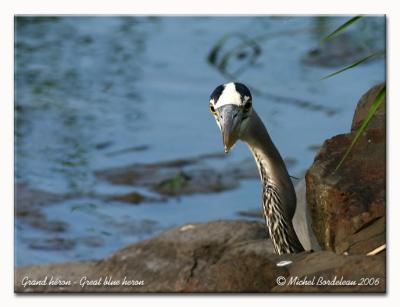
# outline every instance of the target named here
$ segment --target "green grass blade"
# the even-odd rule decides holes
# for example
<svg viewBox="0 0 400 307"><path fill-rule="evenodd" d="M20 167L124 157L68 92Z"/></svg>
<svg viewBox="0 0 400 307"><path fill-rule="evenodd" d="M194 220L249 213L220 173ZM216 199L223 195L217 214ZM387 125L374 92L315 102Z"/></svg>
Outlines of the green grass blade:
<svg viewBox="0 0 400 307"><path fill-rule="evenodd" d="M361 14L352 18L343 24L339 26L339 27L329 34L322 39L321 41L324 42L328 40L334 36L335 35L339 33L355 22L362 18Z"/></svg>
<svg viewBox="0 0 400 307"><path fill-rule="evenodd" d="M358 129L355 136L350 145L343 156L341 160L337 166L334 171L336 172L340 167L344 161L351 151L354 146L357 142L359 138L365 130L374 114L375 114L377 110L382 103L386 95L386 85L385 85L378 94L375 99L368 111L366 116L362 122L360 127Z"/></svg>
<svg viewBox="0 0 400 307"><path fill-rule="evenodd" d="M359 60L358 60L347 66L326 76L323 77L319 80L323 80L329 78L345 71L352 68L357 66L365 62L373 57L377 55L377 53L373 53Z"/></svg>

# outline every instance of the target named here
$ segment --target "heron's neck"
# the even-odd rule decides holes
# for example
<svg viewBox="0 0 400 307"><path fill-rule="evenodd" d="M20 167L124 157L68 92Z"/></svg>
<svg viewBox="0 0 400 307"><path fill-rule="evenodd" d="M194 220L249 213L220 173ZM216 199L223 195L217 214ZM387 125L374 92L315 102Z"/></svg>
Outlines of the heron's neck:
<svg viewBox="0 0 400 307"><path fill-rule="evenodd" d="M296 207L296 197L294 188L284 162L281 156L272 141L263 123L253 109L247 124L240 133L240 138L247 143L253 155L258 167L263 187L263 209L270 236L274 244L275 249L278 254L298 252L303 250L292 225L292 220Z"/></svg>
<svg viewBox="0 0 400 307"><path fill-rule="evenodd" d="M248 121L248 123L244 131L242 131L240 137L249 147L255 159L260 172L261 179L272 181L276 184L283 187L294 196L292 202L296 203L295 194L292 182L288 173L284 162L280 154L271 139L263 123L255 111L253 110Z"/></svg>

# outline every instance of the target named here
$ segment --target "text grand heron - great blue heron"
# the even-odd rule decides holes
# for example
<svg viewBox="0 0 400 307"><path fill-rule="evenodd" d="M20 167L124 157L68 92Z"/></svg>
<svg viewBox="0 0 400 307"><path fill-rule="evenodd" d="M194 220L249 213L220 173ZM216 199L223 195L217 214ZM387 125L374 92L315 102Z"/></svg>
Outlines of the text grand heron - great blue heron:
<svg viewBox="0 0 400 307"><path fill-rule="evenodd" d="M252 97L249 89L243 83L231 82L215 88L210 97L209 106L211 112L214 116L222 134L226 154L238 139L244 141L250 149L256 162L262 182L262 205L267 227L277 254L294 253L304 251L303 245L301 244L293 226L292 220L296 210L296 194L291 180L283 160L277 149L273 143L263 123L252 106Z"/></svg>

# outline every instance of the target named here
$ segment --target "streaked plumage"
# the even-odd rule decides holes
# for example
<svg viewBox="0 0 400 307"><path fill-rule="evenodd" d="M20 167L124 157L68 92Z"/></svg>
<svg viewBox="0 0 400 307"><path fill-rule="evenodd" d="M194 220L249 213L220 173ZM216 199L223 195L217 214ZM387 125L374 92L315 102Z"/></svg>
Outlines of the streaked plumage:
<svg viewBox="0 0 400 307"><path fill-rule="evenodd" d="M293 227L292 221L296 208L296 196L293 185L283 160L271 139L264 125L252 107L252 97L250 91L244 84L238 83L230 83L218 86L211 95L210 100L210 110L214 116L222 133L225 152L229 151L238 139L244 141L248 146L253 155L257 165L262 183L262 205L267 227L275 249L276 253L281 254L302 252L304 249L300 242Z"/></svg>

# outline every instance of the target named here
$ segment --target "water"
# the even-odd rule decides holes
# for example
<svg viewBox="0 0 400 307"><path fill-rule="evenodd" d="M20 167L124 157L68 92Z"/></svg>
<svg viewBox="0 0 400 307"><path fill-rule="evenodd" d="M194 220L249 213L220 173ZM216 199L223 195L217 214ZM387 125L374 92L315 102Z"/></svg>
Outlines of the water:
<svg viewBox="0 0 400 307"><path fill-rule="evenodd" d="M313 148L332 136L349 130L356 102L367 89L385 79L385 59L374 60L328 80L319 79L339 68L304 65L301 60L308 51L318 45L321 36L342 23L346 18L284 17L101 17L21 18L16 21L15 96L16 131L16 182L25 182L34 188L59 194L121 193L140 189L133 187L109 185L92 175L95 170L132 164L191 157L223 150L221 138L214 120L208 111L208 98L214 87L229 80L207 60L208 54L218 40L228 33L236 32L251 37L259 37L261 52L253 65L245 65L237 79L261 92L253 95L253 104L283 156L295 160L289 171L294 175L303 173L312 163L315 153ZM160 203L129 205L116 202L106 202L83 196L42 208L48 220L59 219L70 225L65 232L57 233L36 229L16 219L16 265L84 259L97 259L127 244L150 237L165 229L186 223L239 218L238 211L258 208L260 198L258 180L244 180L238 189L226 192L185 196ZM384 18L375 17L356 24L353 31L361 31L365 49L382 46L384 38ZM37 238L71 240L73 247L65 250L32 249L28 243ZM225 164L240 161L250 155L245 145L238 144L225 160L209 161L210 165ZM321 107L316 110L308 105L278 101L275 96L302 100ZM230 74L243 64L241 57L233 57L227 68ZM227 42L226 48L233 47L241 41L233 39ZM125 150L136 146L142 150ZM251 54L252 48L243 51Z"/></svg>

